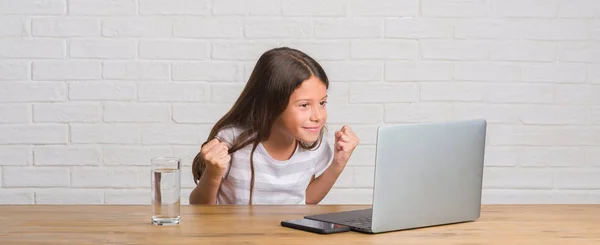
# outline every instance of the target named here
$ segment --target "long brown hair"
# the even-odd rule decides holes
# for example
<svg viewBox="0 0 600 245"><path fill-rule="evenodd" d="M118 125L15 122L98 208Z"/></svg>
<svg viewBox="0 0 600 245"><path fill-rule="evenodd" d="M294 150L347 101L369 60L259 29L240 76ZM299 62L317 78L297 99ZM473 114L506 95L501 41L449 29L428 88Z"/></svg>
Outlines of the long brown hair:
<svg viewBox="0 0 600 245"><path fill-rule="evenodd" d="M272 126L277 118L285 111L292 93L306 80L313 76L319 78L329 89L329 81L323 69L313 58L298 50L286 47L279 47L267 51L260 56L246 85L231 109L215 124L202 146L217 136L222 129L232 126L244 129L230 145L228 152L230 154L240 149L252 144L250 163L251 174L250 193L250 205L252 201L254 181L254 171L253 154L259 143L267 139L270 135ZM206 163L199 152L193 162L192 169L195 183L198 184ZM325 128L323 126L317 141L312 143L299 142L301 147L307 149L313 149L321 143Z"/></svg>

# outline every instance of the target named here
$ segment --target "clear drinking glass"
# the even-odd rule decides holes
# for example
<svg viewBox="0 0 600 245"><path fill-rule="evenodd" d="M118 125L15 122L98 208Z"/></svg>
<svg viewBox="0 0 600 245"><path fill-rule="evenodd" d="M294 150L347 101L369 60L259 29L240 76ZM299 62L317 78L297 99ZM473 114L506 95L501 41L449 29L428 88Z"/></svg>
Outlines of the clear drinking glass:
<svg viewBox="0 0 600 245"><path fill-rule="evenodd" d="M152 204L153 213L152 214L152 223L156 225L177 225L180 221L180 191L181 187L180 178L180 164L181 160L179 158L165 157L151 158L151 182Z"/></svg>

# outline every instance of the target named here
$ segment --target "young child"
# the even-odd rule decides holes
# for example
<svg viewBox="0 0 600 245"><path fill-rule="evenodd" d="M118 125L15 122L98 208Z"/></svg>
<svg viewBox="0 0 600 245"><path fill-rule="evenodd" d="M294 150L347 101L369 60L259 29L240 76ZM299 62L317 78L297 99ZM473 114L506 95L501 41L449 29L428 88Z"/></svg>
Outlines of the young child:
<svg viewBox="0 0 600 245"><path fill-rule="evenodd" d="M329 81L322 67L313 59L304 53L294 49L284 47L268 50L259 58L247 84L230 110L215 124L200 151L193 161L193 172L194 180L197 185L190 195L190 204L317 204L327 195L347 163L359 140L349 126L343 126L340 131L335 132L334 149L331 149L325 136L327 115L326 106Z"/></svg>

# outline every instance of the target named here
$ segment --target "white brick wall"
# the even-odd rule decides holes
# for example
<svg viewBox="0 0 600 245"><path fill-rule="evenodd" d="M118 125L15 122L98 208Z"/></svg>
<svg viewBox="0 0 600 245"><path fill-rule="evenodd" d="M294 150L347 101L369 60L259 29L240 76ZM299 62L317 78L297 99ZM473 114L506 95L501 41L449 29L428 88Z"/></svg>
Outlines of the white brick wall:
<svg viewBox="0 0 600 245"><path fill-rule="evenodd" d="M183 158L182 201L186 205L193 183L189 167L211 127L236 99L249 76L256 60L265 50L279 46L295 47L308 53L323 65L331 81L329 107L329 137L344 124L351 125L362 141L348 165L323 203L369 203L372 199L376 130L380 124L401 124L485 117L489 122L483 197L484 203L600 203L600 18L600 2L591 0L216 0L0 0L0 168L0 204L149 204L149 158L161 156L177 156Z"/></svg>

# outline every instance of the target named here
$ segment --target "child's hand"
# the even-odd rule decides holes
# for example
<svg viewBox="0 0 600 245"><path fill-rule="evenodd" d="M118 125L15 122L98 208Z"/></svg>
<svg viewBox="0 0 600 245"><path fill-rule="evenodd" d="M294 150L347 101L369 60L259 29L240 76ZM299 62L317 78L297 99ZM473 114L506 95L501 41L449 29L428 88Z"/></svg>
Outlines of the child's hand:
<svg viewBox="0 0 600 245"><path fill-rule="evenodd" d="M225 174L231 157L228 153L228 148L226 143L221 142L217 139L213 139L206 144L201 148L201 154L205 162L206 166L205 170L212 176L221 179Z"/></svg>
<svg viewBox="0 0 600 245"><path fill-rule="evenodd" d="M359 143L359 140L355 134L350 128L349 126L344 125L340 131L336 131L335 135L334 154L333 163L338 164L345 166L354 150Z"/></svg>

